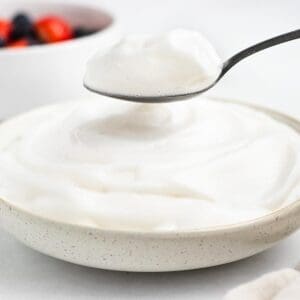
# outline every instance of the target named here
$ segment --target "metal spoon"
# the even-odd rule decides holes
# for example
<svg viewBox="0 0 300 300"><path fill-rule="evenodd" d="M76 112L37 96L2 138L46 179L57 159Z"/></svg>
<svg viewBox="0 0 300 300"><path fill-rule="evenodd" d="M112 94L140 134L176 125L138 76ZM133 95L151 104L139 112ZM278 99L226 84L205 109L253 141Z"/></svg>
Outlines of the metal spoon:
<svg viewBox="0 0 300 300"><path fill-rule="evenodd" d="M241 51L236 54L224 62L222 67L222 71L212 84L205 88L195 92L191 93L170 95L158 96L145 96L147 97L139 96L131 96L123 94L115 94L103 91L94 90L84 83L85 88L95 93L102 95L129 101L147 103L157 103L178 101L182 100L186 100L193 96L204 92L210 89L234 66L239 62L247 57L252 55L260 51L285 42L299 38L300 38L300 29L298 29L266 40L256 44Z"/></svg>

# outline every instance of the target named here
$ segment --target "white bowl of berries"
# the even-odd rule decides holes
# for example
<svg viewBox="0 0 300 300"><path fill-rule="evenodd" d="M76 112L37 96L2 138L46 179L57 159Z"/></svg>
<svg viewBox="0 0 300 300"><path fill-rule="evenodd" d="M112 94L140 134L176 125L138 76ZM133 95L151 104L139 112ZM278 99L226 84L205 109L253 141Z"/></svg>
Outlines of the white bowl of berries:
<svg viewBox="0 0 300 300"><path fill-rule="evenodd" d="M118 37L117 23L114 17L97 6L60 3L44 3L34 2L30 3L10 1L11 2L0 3L0 119L5 118L33 107L56 101L62 101L83 96L89 93L82 87L82 80L86 61L93 52L100 47L106 48Z"/></svg>

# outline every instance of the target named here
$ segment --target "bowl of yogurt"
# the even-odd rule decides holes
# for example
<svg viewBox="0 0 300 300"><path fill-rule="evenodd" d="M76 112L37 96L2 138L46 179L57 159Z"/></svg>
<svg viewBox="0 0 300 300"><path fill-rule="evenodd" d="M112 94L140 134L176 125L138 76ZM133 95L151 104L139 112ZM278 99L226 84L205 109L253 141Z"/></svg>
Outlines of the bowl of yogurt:
<svg viewBox="0 0 300 300"><path fill-rule="evenodd" d="M45 107L22 115L0 125L0 155L1 167L0 176L1 220L4 227L24 243L44 253L69 261L98 268L138 271L162 271L179 270L211 266L229 262L249 256L266 249L298 228L300 222L299 181L299 123L285 116L238 104L206 99L200 99L168 105L144 105L111 100L104 97L96 100L85 100Z"/></svg>
<svg viewBox="0 0 300 300"><path fill-rule="evenodd" d="M105 269L132 271L172 271L207 267L232 262L255 254L267 249L300 227L300 137L300 123L285 115L262 108L244 104L237 101L198 96L188 101L169 103L139 103L115 100L104 96L98 98L67 102L37 109L13 118L0 125L0 212L2 225L22 242L43 253L78 264ZM116 44L109 51L115 55L116 61L109 56L96 54L93 67L88 66L85 82L94 82L96 88L105 83L106 77L99 81L94 75L102 73L105 62L111 65L107 79L117 68L121 71L113 76L120 84L137 66L132 57L140 52L144 54L144 70L156 66L161 82L166 82L172 72L166 67L169 63L161 60L161 49L172 49L174 64L189 57L193 84L181 87L181 80L168 82L168 89L187 88L201 84L212 74L217 75L219 61L210 47L200 48L200 56L196 47L191 52L177 43L182 37L182 31L149 44L143 40L139 49L130 47L131 43ZM145 82L156 84L161 93L167 87L141 73L139 86L131 90L138 94L149 90ZM214 63L206 69L208 59L203 63L198 58L205 53ZM116 84L112 91L118 93L117 89L127 87Z"/></svg>

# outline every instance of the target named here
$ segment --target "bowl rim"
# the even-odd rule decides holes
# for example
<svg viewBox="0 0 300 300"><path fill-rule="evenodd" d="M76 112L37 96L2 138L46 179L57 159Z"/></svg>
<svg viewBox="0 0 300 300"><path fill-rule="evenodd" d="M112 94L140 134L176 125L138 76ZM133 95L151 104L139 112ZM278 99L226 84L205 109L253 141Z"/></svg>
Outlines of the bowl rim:
<svg viewBox="0 0 300 300"><path fill-rule="evenodd" d="M275 220L281 219L292 214L299 209L300 213L300 199L297 200L263 215L255 218L230 224L212 226L200 228L178 230L149 230L127 229L116 229L102 228L98 226L76 224L71 222L65 222L49 218L32 212L26 209L8 201L9 200L0 197L0 207L2 203L11 210L12 208L26 216L54 226L62 227L66 227L81 231L86 231L111 235L138 236L161 238L188 237L193 237L201 235L225 234L243 231L249 229L253 229L253 227L261 226L270 224ZM282 119L278 121L296 130L300 138L300 121L284 113L266 107L253 104L239 100L226 97L210 96L205 96L213 101L218 101L235 104L248 107L266 114L272 117L275 116ZM54 106L52 105L47 105L39 108L43 109L47 106ZM3 124L11 120L11 118L3 122ZM291 124L294 124L298 129L294 128ZM15 116L16 117L21 116L22 114ZM28 111L30 112L35 110L35 109ZM28 112L23 113L27 114Z"/></svg>
<svg viewBox="0 0 300 300"><path fill-rule="evenodd" d="M112 13L108 10L94 3L86 2L77 2L73 1L69 2L65 2L57 0L46 2L40 2L31 0L29 1L20 0L14 1L4 0L6 1L1 2L0 5L16 5L14 4L23 5L26 7L35 6L39 7L48 6L57 6L62 5L80 9L89 9L99 13L105 14L111 18L111 23L105 28L103 30L97 31L87 36L72 39L55 43L36 45L31 46L24 49L12 48L5 48L0 49L0 57L7 55L13 55L17 54L19 56L24 55L28 55L37 52L53 51L58 50L62 48L68 48L72 47L79 46L84 43L88 43L89 41L109 32L113 29L115 29L117 23L115 14Z"/></svg>

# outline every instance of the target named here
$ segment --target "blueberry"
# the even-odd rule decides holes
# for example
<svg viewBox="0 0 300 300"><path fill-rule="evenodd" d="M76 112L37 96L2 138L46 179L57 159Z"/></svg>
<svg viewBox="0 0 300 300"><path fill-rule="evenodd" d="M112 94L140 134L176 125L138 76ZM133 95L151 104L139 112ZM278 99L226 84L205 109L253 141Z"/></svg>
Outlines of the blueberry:
<svg viewBox="0 0 300 300"><path fill-rule="evenodd" d="M5 47L5 43L6 44L4 39L0 38L0 48Z"/></svg>
<svg viewBox="0 0 300 300"><path fill-rule="evenodd" d="M23 13L19 13L15 15L12 20L13 28L11 36L12 39L14 40L29 36L32 34L33 30L33 23L30 18L30 17Z"/></svg>
<svg viewBox="0 0 300 300"><path fill-rule="evenodd" d="M98 31L98 30L93 29L89 29L82 27L75 27L74 30L74 37L77 38L78 38L90 35Z"/></svg>

